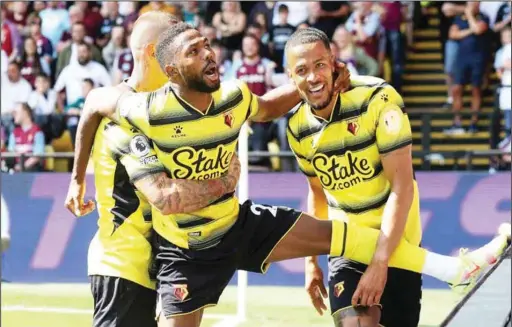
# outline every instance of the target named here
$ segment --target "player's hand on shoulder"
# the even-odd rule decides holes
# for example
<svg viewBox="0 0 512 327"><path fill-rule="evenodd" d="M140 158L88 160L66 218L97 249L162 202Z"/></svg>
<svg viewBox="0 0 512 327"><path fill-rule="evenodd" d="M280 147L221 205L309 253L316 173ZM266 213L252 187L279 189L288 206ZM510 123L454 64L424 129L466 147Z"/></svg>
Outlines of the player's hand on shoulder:
<svg viewBox="0 0 512 327"><path fill-rule="evenodd" d="M347 67L343 62L335 61L335 76L336 78L334 82L334 91L337 92L343 92L347 91L350 87L350 73Z"/></svg>
<svg viewBox="0 0 512 327"><path fill-rule="evenodd" d="M72 179L69 186L68 191L65 202L65 206L71 213L77 217L80 217L88 214L95 210L95 204L92 200L88 200L85 204L84 199L86 187L85 180L83 183L79 183Z"/></svg>
<svg viewBox="0 0 512 327"><path fill-rule="evenodd" d="M323 272L318 263L309 261L306 258L305 281L305 287L313 305L319 314L323 316L323 311L327 311L327 307L324 302L324 298L328 297L327 291L324 284L323 276Z"/></svg>

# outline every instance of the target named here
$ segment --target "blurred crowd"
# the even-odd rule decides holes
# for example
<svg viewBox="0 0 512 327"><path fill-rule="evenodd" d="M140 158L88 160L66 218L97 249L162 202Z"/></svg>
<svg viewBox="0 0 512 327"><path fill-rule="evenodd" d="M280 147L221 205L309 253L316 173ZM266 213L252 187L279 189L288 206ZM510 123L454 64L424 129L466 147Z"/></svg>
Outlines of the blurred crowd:
<svg viewBox="0 0 512 327"><path fill-rule="evenodd" d="M449 90L446 102L453 106L455 114L452 133L461 128L458 113L461 108L462 85L471 83L473 97L472 108L476 113L481 103L481 86L486 77L491 51L499 50L495 65L504 83L510 85L510 2L489 2L480 6L456 2L437 3L406 1L380 2L348 2L342 1L300 2L246 1L205 2L193 1L182 2L136 1L111 2L78 1L2 2L1 55L1 131L2 151L40 154L45 152L53 141L68 132L73 144L85 97L93 87L115 85L129 76L133 68L133 59L129 48L131 31L136 18L144 12L155 10L168 12L197 27L209 39L215 51L223 80L236 78L247 82L253 93L260 95L286 82L284 47L290 35L297 29L309 26L321 29L332 39L331 48L339 60L345 62L353 75L385 76L400 92L406 52L414 52L413 28L427 24L424 13L428 6L440 6L443 50ZM249 141L251 151L289 150L285 132L287 117L268 123L252 123ZM267 158L250 158L251 166L256 167L289 170L295 167L292 158L275 161ZM36 158L24 161L22 168L18 159L3 164L5 169L36 171L45 169L44 160ZM485 47L486 41L494 46ZM390 63L385 75L386 62ZM510 103L510 87L507 95Z"/></svg>

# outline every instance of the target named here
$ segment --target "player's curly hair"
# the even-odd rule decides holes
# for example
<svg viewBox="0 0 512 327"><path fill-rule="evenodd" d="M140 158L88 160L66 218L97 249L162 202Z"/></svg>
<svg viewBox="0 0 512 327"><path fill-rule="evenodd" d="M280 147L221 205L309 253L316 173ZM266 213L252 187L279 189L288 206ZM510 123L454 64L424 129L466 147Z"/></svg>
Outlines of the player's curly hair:
<svg viewBox="0 0 512 327"><path fill-rule="evenodd" d="M176 24L171 26L159 36L156 45L156 58L162 70L165 71L165 67L173 62L176 53L179 48L179 45L173 43L178 36L187 31L195 28L189 24L183 22L179 22Z"/></svg>
<svg viewBox="0 0 512 327"><path fill-rule="evenodd" d="M304 44L308 44L316 42L322 42L326 49L326 50L330 51L330 41L326 34L322 31L318 29L310 27L307 28L296 30L290 37L286 44L285 49L285 53L292 47L297 45Z"/></svg>

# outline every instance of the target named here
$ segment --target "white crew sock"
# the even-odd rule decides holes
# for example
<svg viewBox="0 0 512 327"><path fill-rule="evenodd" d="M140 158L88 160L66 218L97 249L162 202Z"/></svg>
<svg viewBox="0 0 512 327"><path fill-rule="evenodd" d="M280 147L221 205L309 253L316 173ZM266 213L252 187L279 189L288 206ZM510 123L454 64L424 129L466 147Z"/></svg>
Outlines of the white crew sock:
<svg viewBox="0 0 512 327"><path fill-rule="evenodd" d="M462 261L458 257L454 257L437 254L438 253L427 252L425 262L422 273L436 278L440 280L445 282L449 282L456 278L461 269Z"/></svg>

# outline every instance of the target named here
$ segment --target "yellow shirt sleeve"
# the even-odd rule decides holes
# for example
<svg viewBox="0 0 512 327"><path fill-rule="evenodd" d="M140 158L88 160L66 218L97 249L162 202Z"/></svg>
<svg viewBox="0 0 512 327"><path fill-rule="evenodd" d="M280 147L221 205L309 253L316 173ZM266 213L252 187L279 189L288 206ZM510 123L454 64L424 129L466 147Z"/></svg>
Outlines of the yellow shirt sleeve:
<svg viewBox="0 0 512 327"><path fill-rule="evenodd" d="M258 112L259 108L258 97L252 93L246 83L241 81L236 81L237 85L240 89L242 92L242 94L244 101L248 101L244 99L248 99L249 108L248 115L248 119L249 119L255 116Z"/></svg>
<svg viewBox="0 0 512 327"><path fill-rule="evenodd" d="M166 171L163 165L159 160L148 138L144 135L133 130L129 130L122 128L126 138L124 144L119 154L119 160L125 168L131 182L134 183L140 179L153 174L164 172Z"/></svg>
<svg viewBox="0 0 512 327"><path fill-rule="evenodd" d="M297 160L299 169L308 177L312 177L316 176L314 168L310 160L302 153L301 145L291 130L289 125L287 131L287 138L291 149L295 156Z"/></svg>
<svg viewBox="0 0 512 327"><path fill-rule="evenodd" d="M404 106L402 98L394 88L390 86L386 86L370 103L369 110L373 112L376 125L375 135L378 148L380 154L388 153L413 143L410 123L407 115L404 111Z"/></svg>
<svg viewBox="0 0 512 327"><path fill-rule="evenodd" d="M117 122L122 126L128 128L134 127L144 134L149 135L149 127L148 110L147 106L150 93L139 93L127 92L122 95L118 101L116 109Z"/></svg>

